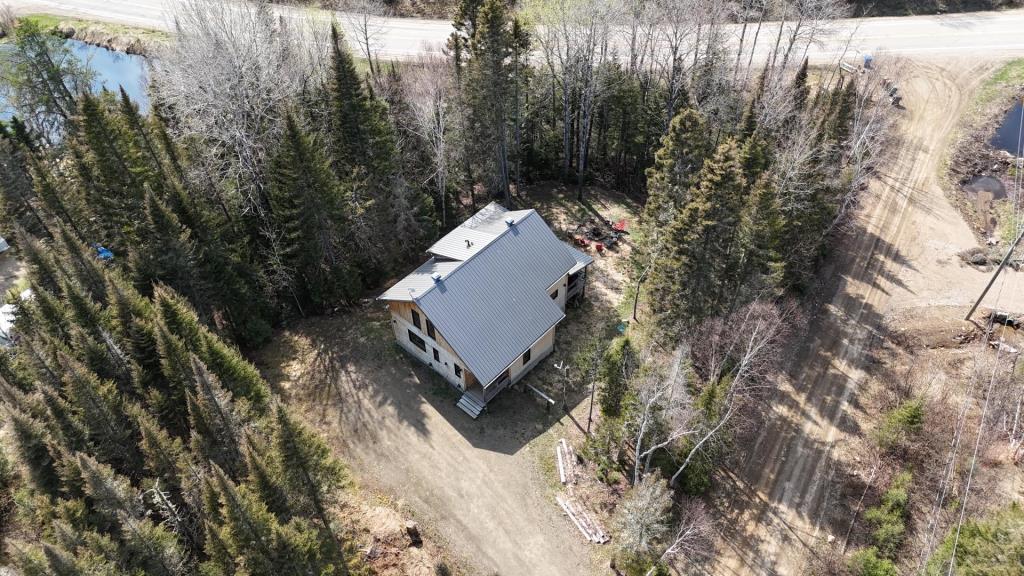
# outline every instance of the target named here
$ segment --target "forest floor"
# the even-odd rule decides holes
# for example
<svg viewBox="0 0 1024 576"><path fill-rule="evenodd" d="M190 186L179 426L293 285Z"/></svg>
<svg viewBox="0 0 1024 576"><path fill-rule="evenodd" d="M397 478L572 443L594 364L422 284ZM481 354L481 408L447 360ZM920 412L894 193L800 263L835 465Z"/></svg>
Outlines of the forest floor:
<svg viewBox="0 0 1024 576"><path fill-rule="evenodd" d="M255 360L283 397L325 435L349 464L357 489L388 502L386 516L417 519L427 541L454 554L456 570L472 575L497 573L512 575L589 576L598 573L598 550L587 543L554 502L554 491L558 483L553 464L554 443L585 426L589 397L586 390L567 390L568 416L556 406L547 411L532 395L510 389L499 395L478 420L472 420L455 406L459 396L441 378L403 352L394 341L388 313L380 303L373 302L351 312L297 322L283 332ZM622 264L628 245L597 259L587 286L587 300L581 308L568 310L568 318L558 330L554 354L526 377L529 382L562 400L554 364L566 356L575 335L618 323L616 307L622 294ZM547 187L529 191L519 205L536 207L559 234L595 211L607 219L631 217L636 209L620 196L591 190L585 209L572 201L573 191ZM417 574L397 560L392 574Z"/></svg>
<svg viewBox="0 0 1024 576"><path fill-rule="evenodd" d="M958 121L987 77L996 67L996 63L952 58L940 64L911 62L901 88L905 95L900 142L893 148L891 162L879 172L846 240L837 242L837 251L828 262L811 302L806 303L810 324L788 351L787 373L776 394L768 420L745 445L751 446L720 477L715 507L724 530L717 559L710 571L715 574L801 574L807 550L819 550L831 537L841 546L850 522L850 510L837 504L842 479L861 467L850 448L867 434L864 426L872 417L861 396L876 362L873 353L885 342L887 322L930 313L943 306L943 316L957 321L987 282L990 273L961 263L956 254L977 244L973 233L939 186L942 162ZM1024 273L1008 271L983 304L1006 310L1024 313Z"/></svg>

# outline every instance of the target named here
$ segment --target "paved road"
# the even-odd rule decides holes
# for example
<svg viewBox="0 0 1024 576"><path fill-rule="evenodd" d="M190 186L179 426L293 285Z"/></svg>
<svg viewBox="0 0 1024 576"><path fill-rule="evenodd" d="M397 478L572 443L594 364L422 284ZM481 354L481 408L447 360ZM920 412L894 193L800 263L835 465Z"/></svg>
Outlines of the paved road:
<svg viewBox="0 0 1024 576"><path fill-rule="evenodd" d="M812 61L827 62L843 52L852 33L857 37L849 46L853 52L895 53L924 58L945 58L955 54L980 56L1024 54L1024 10L1009 11L944 15L840 20L836 22L833 36L820 46L811 47L808 54ZM180 0L6 0L19 12L42 12L164 30L172 28L167 14ZM426 51L437 51L452 31L450 22L439 20L407 19L382 19L381 56L391 58L404 58ZM770 23L762 29L758 54L766 53L778 27ZM295 15L309 12L289 7L278 7L283 14ZM740 27L734 27L734 35L738 37Z"/></svg>

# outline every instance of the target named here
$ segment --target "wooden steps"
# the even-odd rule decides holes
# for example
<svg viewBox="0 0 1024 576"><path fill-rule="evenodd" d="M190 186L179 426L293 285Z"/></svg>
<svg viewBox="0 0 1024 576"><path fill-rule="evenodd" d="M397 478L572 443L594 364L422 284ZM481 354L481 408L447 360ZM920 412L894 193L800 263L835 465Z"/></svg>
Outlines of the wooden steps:
<svg viewBox="0 0 1024 576"><path fill-rule="evenodd" d="M476 419L484 409L486 405L474 397L467 393L464 393L456 405L474 419Z"/></svg>

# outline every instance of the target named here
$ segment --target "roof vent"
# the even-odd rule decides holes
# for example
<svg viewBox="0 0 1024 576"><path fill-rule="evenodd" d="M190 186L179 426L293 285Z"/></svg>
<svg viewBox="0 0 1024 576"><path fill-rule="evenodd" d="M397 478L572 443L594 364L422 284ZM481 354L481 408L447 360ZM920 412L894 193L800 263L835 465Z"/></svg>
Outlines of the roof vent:
<svg viewBox="0 0 1024 576"><path fill-rule="evenodd" d="M469 239L465 239L466 247L468 249L470 249L472 247L473 243Z"/></svg>
<svg viewBox="0 0 1024 576"><path fill-rule="evenodd" d="M432 280L433 279L434 283L440 283L442 279L442 277L440 273L434 272L431 276Z"/></svg>
<svg viewBox="0 0 1024 576"><path fill-rule="evenodd" d="M507 218L505 221L508 227L512 227L515 223L514 219L512 218Z"/></svg>

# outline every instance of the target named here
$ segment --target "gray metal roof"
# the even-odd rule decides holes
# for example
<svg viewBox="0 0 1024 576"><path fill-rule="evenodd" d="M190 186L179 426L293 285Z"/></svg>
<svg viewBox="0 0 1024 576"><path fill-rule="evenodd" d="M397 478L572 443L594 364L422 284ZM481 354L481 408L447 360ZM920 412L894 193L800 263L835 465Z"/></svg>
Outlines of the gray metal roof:
<svg viewBox="0 0 1024 576"><path fill-rule="evenodd" d="M517 224L510 226L489 245L464 262L461 266L416 299L417 303L481 383L490 383L547 331L565 317L559 305L548 296L547 289L571 269L577 263L564 244L554 235L540 216L531 210Z"/></svg>
<svg viewBox="0 0 1024 576"><path fill-rule="evenodd" d="M592 257L568 244L564 244L571 256L575 259L576 263L569 271L570 275L589 265L594 261Z"/></svg>
<svg viewBox="0 0 1024 576"><path fill-rule="evenodd" d="M498 237L507 227L506 220L510 219L517 223L525 217L531 210L510 211L496 202L492 202L433 244L426 252L442 258L458 260L464 260L483 249Z"/></svg>
<svg viewBox="0 0 1024 576"><path fill-rule="evenodd" d="M444 277L461 265L461 261L441 260L433 257L417 268L377 298L385 300L398 300L411 301L425 292L434 285L432 274L439 274Z"/></svg>

